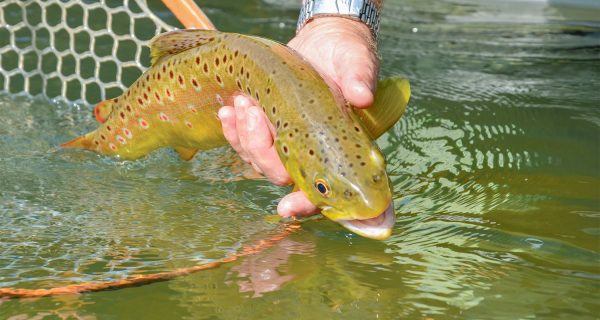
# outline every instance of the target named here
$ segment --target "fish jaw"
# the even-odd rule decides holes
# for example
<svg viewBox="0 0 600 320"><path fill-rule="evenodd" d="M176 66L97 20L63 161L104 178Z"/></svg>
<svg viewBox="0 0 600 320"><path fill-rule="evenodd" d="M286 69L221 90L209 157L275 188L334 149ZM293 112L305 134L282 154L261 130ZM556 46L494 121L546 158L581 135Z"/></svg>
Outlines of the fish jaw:
<svg viewBox="0 0 600 320"><path fill-rule="evenodd" d="M340 219L334 220L347 229L361 236L376 240L384 240L390 237L396 220L394 211L393 202L390 202L390 204L383 213L373 218L367 219Z"/></svg>

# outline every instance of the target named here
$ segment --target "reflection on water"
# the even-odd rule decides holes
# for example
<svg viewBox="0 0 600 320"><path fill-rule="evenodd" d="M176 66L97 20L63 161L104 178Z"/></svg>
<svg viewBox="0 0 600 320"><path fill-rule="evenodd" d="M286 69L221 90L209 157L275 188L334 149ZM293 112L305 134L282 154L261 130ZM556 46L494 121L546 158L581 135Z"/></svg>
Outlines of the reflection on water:
<svg viewBox="0 0 600 320"><path fill-rule="evenodd" d="M387 1L381 39L382 75L405 75L411 80L413 99L404 119L378 141L386 156L395 194L398 221L392 238L382 243L361 238L322 218L303 222L303 230L271 249L222 268L151 286L72 297L0 302L0 318L68 315L93 318L288 318L299 319L330 318L432 318L436 319L595 318L599 312L600 262L600 152L598 142L600 135L600 27L598 6L577 7L568 2L516 1L404 1ZM95 126L89 110L2 95L0 107L0 286L36 287L114 278L184 267L220 258L278 229L268 217L285 191L262 180L244 180L233 152L226 148L204 153L191 162L181 162L174 153L164 150L138 162L122 162L79 151L57 151L54 146ZM214 2L209 12L224 30L255 33L284 40L291 35L295 12L292 6L255 0L237 8L234 1ZM267 17L248 15L265 6Z"/></svg>

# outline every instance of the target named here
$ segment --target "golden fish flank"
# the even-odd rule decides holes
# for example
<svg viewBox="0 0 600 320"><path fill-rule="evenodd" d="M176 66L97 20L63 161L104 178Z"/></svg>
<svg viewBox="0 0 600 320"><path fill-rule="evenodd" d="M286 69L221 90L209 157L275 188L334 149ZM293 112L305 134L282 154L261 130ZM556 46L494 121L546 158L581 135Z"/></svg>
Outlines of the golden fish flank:
<svg viewBox="0 0 600 320"><path fill-rule="evenodd" d="M313 68L292 50L284 45L262 38L203 30L181 30L157 36L151 43L152 66L120 97L102 102L95 109L96 119L103 124L96 130L63 145L94 150L103 154L120 156L125 159L137 159L160 147L172 147L185 159L191 159L198 149L209 149L227 144L215 113L223 104L231 104L233 95L244 93L254 98L262 107L276 130L275 145L282 161L296 185L327 217L364 236L382 240L390 235L394 220L391 191L383 156L373 140L393 125L403 113L410 94L407 80L391 79L381 82L374 106L365 111L351 110L337 93L333 91Z"/></svg>

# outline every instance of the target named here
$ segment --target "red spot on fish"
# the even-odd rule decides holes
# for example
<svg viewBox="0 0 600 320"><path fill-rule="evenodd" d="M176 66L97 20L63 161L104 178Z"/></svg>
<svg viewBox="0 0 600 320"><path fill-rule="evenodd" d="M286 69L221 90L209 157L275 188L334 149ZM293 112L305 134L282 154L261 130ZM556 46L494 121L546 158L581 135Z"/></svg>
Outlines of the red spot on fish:
<svg viewBox="0 0 600 320"><path fill-rule="evenodd" d="M192 123L188 121L185 121L185 125L189 128L192 128Z"/></svg>
<svg viewBox="0 0 600 320"><path fill-rule="evenodd" d="M160 94L159 96L158 92L154 92L156 93L154 94L157 101L160 102L161 101Z"/></svg>
<svg viewBox="0 0 600 320"><path fill-rule="evenodd" d="M118 150L117 149L116 145L112 143L109 143L110 150L111 149L114 151Z"/></svg>
<svg viewBox="0 0 600 320"><path fill-rule="evenodd" d="M189 110L193 113L197 113L197 109L192 105L191 105L187 107L189 108Z"/></svg>
<svg viewBox="0 0 600 320"><path fill-rule="evenodd" d="M195 62L198 66L200 63L200 57L196 57Z"/></svg>
<svg viewBox="0 0 600 320"><path fill-rule="evenodd" d="M167 88L166 87L165 92L168 97L171 97L171 93L169 89Z"/></svg>
<svg viewBox="0 0 600 320"><path fill-rule="evenodd" d="M208 67L207 63L204 63L203 68L204 72L207 73L208 73Z"/></svg>
<svg viewBox="0 0 600 320"><path fill-rule="evenodd" d="M127 142L122 136L118 135L117 134L116 139L117 141L122 144L126 144Z"/></svg>
<svg viewBox="0 0 600 320"><path fill-rule="evenodd" d="M216 94L216 99L218 103L222 106L224 105L224 101L222 97L218 94Z"/></svg>
<svg viewBox="0 0 600 320"><path fill-rule="evenodd" d="M145 92L143 96L146 101L148 101L149 98L147 94Z"/></svg>
<svg viewBox="0 0 600 320"><path fill-rule="evenodd" d="M179 74L178 79L180 86L183 86L184 84L184 80L182 76L180 75Z"/></svg>
<svg viewBox="0 0 600 320"><path fill-rule="evenodd" d="M143 128L145 129L149 128L149 126L148 122L143 119L144 118L139 118L138 121L139 125Z"/></svg>
<svg viewBox="0 0 600 320"><path fill-rule="evenodd" d="M128 139L131 139L132 138L132 134L130 130L126 128L123 128L123 132Z"/></svg>
<svg viewBox="0 0 600 320"><path fill-rule="evenodd" d="M157 75L157 80L160 80L161 79L161 75L159 72Z"/></svg>
<svg viewBox="0 0 600 320"><path fill-rule="evenodd" d="M162 111L159 115L159 119L163 121L169 121L169 117L165 114Z"/></svg>

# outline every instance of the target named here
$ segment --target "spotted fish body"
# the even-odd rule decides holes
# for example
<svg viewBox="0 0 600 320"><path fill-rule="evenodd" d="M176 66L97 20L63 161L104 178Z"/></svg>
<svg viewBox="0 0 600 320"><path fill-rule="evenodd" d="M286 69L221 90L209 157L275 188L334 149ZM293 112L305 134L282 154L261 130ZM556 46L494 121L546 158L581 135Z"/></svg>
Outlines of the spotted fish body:
<svg viewBox="0 0 600 320"><path fill-rule="evenodd" d="M209 149L227 144L216 114L221 105L231 105L233 96L242 93L252 97L263 109L276 131L275 146L281 159L297 187L327 216L360 234L362 229L384 224L386 231L362 232L367 237L382 239L390 235L393 213L390 185L385 170L384 158L373 140L375 133L367 128L368 114L353 113L338 93L330 88L317 72L295 52L284 45L262 38L204 30L181 30L160 35L151 41L153 64L130 88L119 97L101 103L95 108L96 117L102 124L98 129L63 145L88 149L126 159L137 159L161 147L173 147L184 159L190 159L198 149Z"/></svg>

